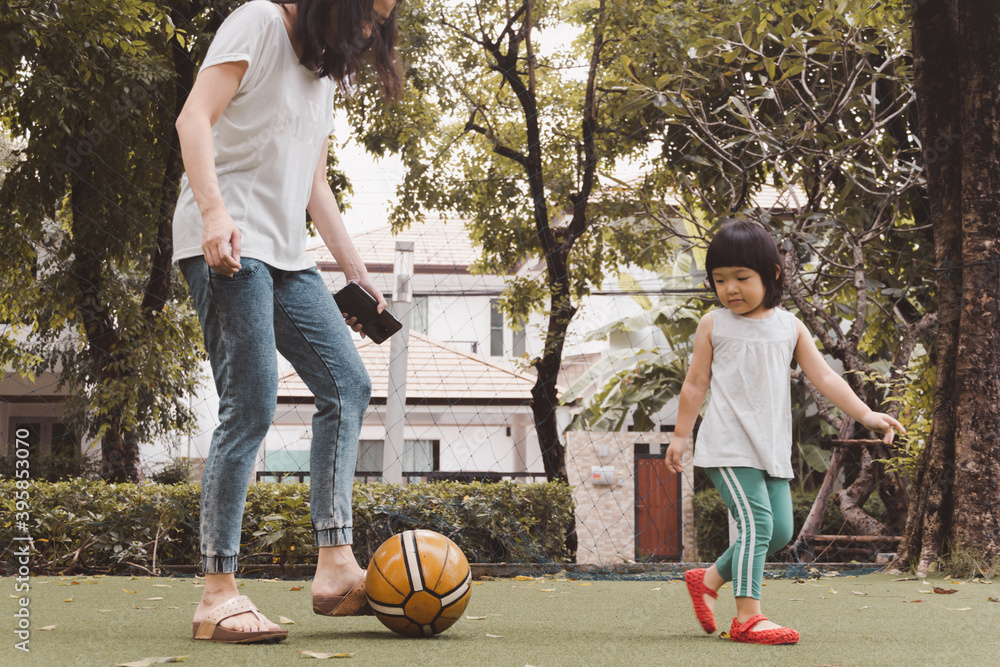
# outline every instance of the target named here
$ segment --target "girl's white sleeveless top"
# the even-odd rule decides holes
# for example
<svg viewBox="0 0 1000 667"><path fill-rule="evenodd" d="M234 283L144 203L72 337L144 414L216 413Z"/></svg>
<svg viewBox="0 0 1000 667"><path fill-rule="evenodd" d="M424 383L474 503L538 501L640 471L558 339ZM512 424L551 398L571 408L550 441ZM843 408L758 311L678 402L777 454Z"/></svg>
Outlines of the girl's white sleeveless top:
<svg viewBox="0 0 1000 667"><path fill-rule="evenodd" d="M767 319L752 319L737 315L724 308L713 311L712 345L713 349L709 405L697 435L693 464L702 467L751 467L766 471L773 477L792 478L791 454L792 438L790 385L791 364L797 340L796 317L777 307Z"/></svg>

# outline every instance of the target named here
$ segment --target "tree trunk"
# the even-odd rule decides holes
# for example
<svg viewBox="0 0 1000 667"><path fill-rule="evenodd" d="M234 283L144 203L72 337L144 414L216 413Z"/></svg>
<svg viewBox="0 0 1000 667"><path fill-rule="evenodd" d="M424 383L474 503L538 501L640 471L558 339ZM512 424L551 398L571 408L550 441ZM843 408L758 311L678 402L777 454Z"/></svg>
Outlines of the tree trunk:
<svg viewBox="0 0 1000 667"><path fill-rule="evenodd" d="M960 409L956 414L954 520L952 535L955 546L994 560L1000 555L1000 375L1000 214L1000 80L995 71L1000 54L1000 15L994 2L965 0L961 3L962 71L964 75L962 147L963 151L962 198L962 282L963 294L956 373Z"/></svg>
<svg viewBox="0 0 1000 667"><path fill-rule="evenodd" d="M872 457L867 448L862 450L861 459L861 470L853 483L847 488L837 492L834 496L845 522L849 534L854 535L879 537L888 535L888 527L870 516L864 511L863 506L878 484L878 478Z"/></svg>
<svg viewBox="0 0 1000 667"><path fill-rule="evenodd" d="M91 366L88 380L94 384L98 393L106 388L111 396L121 395L120 386L122 380L128 373L117 365L116 352L121 343L121 337L114 325L114 318L104 290L103 265L100 239L90 238L93 232L82 231L73 238L75 244L73 274L79 287L79 297L76 305L86 336ZM100 412L94 415L97 428L101 434L101 475L103 479L116 482L142 482L143 474L139 459L138 440L120 423L125 406L112 400L102 404ZM99 193L83 178L74 178L70 198L73 220L97 219L101 214L97 204L100 200Z"/></svg>
<svg viewBox="0 0 1000 667"><path fill-rule="evenodd" d="M819 491L798 535L795 539L784 551L793 560L801 562L812 562L813 556L809 543L819 532L822 526L832 489L840 474L840 468L847 447L842 445L834 447L829 464ZM838 434L839 440L845 440L850 437L854 429L854 420L845 416Z"/></svg>
<svg viewBox="0 0 1000 667"><path fill-rule="evenodd" d="M951 551L962 550L992 562L1000 553L1000 416L995 408L1000 402L998 295L1000 279L996 245L1000 236L1000 94L994 63L1000 56L1000 17L993 3L967 0L930 0L914 5L914 52L917 99L938 270L938 304L940 319L936 350L937 376L931 441L921 454L913 484L914 495L895 568L912 566L921 576Z"/></svg>

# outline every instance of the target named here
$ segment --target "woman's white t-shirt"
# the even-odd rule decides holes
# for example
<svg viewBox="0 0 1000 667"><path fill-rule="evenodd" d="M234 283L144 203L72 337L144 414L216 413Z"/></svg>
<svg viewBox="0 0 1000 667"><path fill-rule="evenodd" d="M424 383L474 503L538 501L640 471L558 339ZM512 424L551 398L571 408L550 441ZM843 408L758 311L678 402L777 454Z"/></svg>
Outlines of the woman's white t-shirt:
<svg viewBox="0 0 1000 667"><path fill-rule="evenodd" d="M306 254L306 208L324 140L332 134L335 84L328 78L320 78L299 63L284 25L280 9L268 0L253 0L235 10L220 26L199 71L226 62L245 61L249 64L236 93L213 127L216 170L224 203L241 233L241 257L255 258L281 270L301 270L316 265ZM174 260L202 255L202 217L185 174L173 220Z"/></svg>
<svg viewBox="0 0 1000 667"><path fill-rule="evenodd" d="M791 454L792 436L790 382L791 364L798 338L796 316L777 307L766 319L746 318L723 308L712 311L712 357L709 405L697 435L693 464L700 467L749 467L763 470L776 478L792 478Z"/></svg>

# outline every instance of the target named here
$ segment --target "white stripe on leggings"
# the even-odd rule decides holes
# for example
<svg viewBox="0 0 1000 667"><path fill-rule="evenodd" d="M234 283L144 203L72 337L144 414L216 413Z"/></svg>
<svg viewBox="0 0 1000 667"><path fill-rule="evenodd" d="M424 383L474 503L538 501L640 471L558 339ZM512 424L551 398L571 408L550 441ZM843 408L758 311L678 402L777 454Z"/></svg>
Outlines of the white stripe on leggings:
<svg viewBox="0 0 1000 667"><path fill-rule="evenodd" d="M727 486L739 514L743 528L740 532L740 547L734 596L739 597L749 597L751 593L750 579L753 573L753 563L756 538L756 528L751 509L744 492L732 468L720 468L720 472ZM747 564L749 571L748 578L744 579L743 569L745 553L748 549L749 557ZM748 589L741 593L740 588L741 584ZM746 533L749 528L749 535Z"/></svg>

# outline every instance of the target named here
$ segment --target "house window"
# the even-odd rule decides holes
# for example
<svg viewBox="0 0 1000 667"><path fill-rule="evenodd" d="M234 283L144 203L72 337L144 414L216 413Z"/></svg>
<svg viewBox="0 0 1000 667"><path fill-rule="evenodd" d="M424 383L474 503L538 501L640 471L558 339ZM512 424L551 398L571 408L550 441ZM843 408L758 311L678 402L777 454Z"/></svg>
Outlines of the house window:
<svg viewBox="0 0 1000 667"><path fill-rule="evenodd" d="M79 474L78 467L81 455L78 436L58 419L47 417L33 417L31 418L11 418L8 423L8 430L6 434L8 456L14 456L17 448L16 441L20 440L27 443L29 467L32 478L54 481L58 479Z"/></svg>
<svg viewBox="0 0 1000 667"><path fill-rule="evenodd" d="M359 443L358 456L355 475L362 478L367 482L369 477L380 478L383 470L384 441L380 439L376 440L367 440L361 439Z"/></svg>
<svg viewBox="0 0 1000 667"><path fill-rule="evenodd" d="M402 464L403 468L403 475L408 478L418 477L422 473L434 472L440 469L440 440L406 440L405 445Z"/></svg>
<svg viewBox="0 0 1000 667"><path fill-rule="evenodd" d="M310 467L310 451L306 450L282 448L283 449L265 451L264 473L280 473L278 474L266 475L258 474L257 481L304 481L308 479Z"/></svg>
<svg viewBox="0 0 1000 667"><path fill-rule="evenodd" d="M518 317L518 322L519 328L513 331L512 356L519 357L525 355L526 351L526 332L525 321L522 317Z"/></svg>
<svg viewBox="0 0 1000 667"><path fill-rule="evenodd" d="M413 296L411 304L409 329L425 335L428 333L428 298L425 296ZM399 315L397 311L393 306L393 302L391 296L385 296L389 312L398 317Z"/></svg>
<svg viewBox="0 0 1000 667"><path fill-rule="evenodd" d="M491 356L502 356L504 352L503 343L503 314L500 308L498 299L490 299L490 352Z"/></svg>
<svg viewBox="0 0 1000 667"><path fill-rule="evenodd" d="M412 301L410 329L424 335L428 334L428 298L424 296L414 296Z"/></svg>
<svg viewBox="0 0 1000 667"><path fill-rule="evenodd" d="M402 458L403 475L409 481L415 481L421 474L438 470L440 466L440 440L405 440ZM372 479L377 480L381 478L384 470L384 440L360 440L356 476L366 481Z"/></svg>

